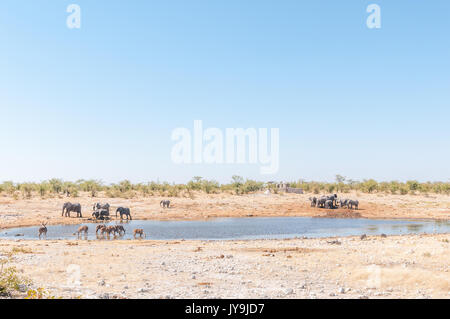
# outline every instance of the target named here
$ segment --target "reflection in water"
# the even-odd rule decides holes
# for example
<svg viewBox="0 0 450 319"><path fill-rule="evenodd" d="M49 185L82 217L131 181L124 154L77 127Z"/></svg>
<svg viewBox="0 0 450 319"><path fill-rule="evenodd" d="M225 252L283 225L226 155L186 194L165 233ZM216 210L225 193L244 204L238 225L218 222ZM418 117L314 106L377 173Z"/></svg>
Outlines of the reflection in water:
<svg viewBox="0 0 450 319"><path fill-rule="evenodd" d="M369 233L370 232L374 232L378 231L378 227L374 225L370 225L368 228Z"/></svg>
<svg viewBox="0 0 450 319"><path fill-rule="evenodd" d="M407 227L410 232L419 232L420 229L423 229L424 225L422 224L411 224L407 225Z"/></svg>

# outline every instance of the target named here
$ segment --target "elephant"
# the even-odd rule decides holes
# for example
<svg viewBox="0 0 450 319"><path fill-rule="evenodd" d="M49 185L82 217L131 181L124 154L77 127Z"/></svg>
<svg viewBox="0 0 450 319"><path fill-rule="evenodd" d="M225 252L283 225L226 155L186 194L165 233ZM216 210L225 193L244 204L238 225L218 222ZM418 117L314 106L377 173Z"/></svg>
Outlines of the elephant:
<svg viewBox="0 0 450 319"><path fill-rule="evenodd" d="M77 217L82 218L81 207L82 206L78 203L73 204L69 202L66 202L63 206L62 212L62 216L69 217L70 217L70 212L75 212L77 213Z"/></svg>
<svg viewBox="0 0 450 319"><path fill-rule="evenodd" d="M349 200L348 203L348 208L353 209L354 206L357 211L359 204L358 200Z"/></svg>
<svg viewBox="0 0 450 319"><path fill-rule="evenodd" d="M127 220L128 220L128 217L131 221L132 219L131 215L130 210L129 208L119 207L118 209L117 207L116 214L116 218L117 216L118 211L120 215L120 219L123 219L123 215L125 215Z"/></svg>
<svg viewBox="0 0 450 319"><path fill-rule="evenodd" d="M336 206L333 205L333 200L329 200L329 199L325 201L324 207L327 209L332 209Z"/></svg>
<svg viewBox="0 0 450 319"><path fill-rule="evenodd" d="M333 205L333 208L337 206L337 194L332 194L334 195L330 195L326 196L327 201L328 200L331 200Z"/></svg>
<svg viewBox="0 0 450 319"><path fill-rule="evenodd" d="M99 210L99 209L108 211L108 215L110 210L110 205L107 203L103 205L101 203L97 203L95 204L94 204L93 208L94 212L95 210Z"/></svg>
<svg viewBox="0 0 450 319"><path fill-rule="evenodd" d="M316 207L317 203L317 198L315 197L311 198L310 196L309 200L311 201L311 207Z"/></svg>
<svg viewBox="0 0 450 319"><path fill-rule="evenodd" d="M94 218L99 219L103 220L108 218L109 216L109 211L105 210L96 210L92 213L92 217L96 217Z"/></svg>
<svg viewBox="0 0 450 319"><path fill-rule="evenodd" d="M168 200L163 200L160 202L160 206L164 208L169 208L170 204L170 201Z"/></svg>
<svg viewBox="0 0 450 319"><path fill-rule="evenodd" d="M340 207L348 207L348 201L350 200L346 199L340 199Z"/></svg>
<svg viewBox="0 0 450 319"><path fill-rule="evenodd" d="M323 196L318 199L317 200L317 207L322 208L326 207L325 206L325 202L327 201L327 197Z"/></svg>

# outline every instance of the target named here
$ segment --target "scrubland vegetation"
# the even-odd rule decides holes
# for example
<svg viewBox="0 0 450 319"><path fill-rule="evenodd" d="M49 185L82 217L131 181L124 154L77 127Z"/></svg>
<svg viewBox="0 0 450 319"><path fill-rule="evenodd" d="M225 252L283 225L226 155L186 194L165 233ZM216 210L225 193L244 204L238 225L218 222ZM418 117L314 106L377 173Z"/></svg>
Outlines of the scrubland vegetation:
<svg viewBox="0 0 450 319"><path fill-rule="evenodd" d="M246 194L270 188L274 193L278 193L276 183L261 182L243 178L239 176L233 176L230 183L221 184L217 181L204 179L197 176L185 184L179 184L164 182L153 182L132 184L128 179L115 184L107 185L97 180L79 180L75 182L64 181L60 179L53 179L37 183L15 183L11 181L6 181L0 184L0 194L12 196L16 199L23 198L29 198L33 196L48 197L63 196L78 197L80 192L88 193L92 197L97 197L101 191L104 196L114 198L131 198L139 196L148 197L155 196L178 197L193 197L194 192L203 192L209 194L227 193L237 195ZM399 181L379 182L372 179L360 181L348 180L337 174L335 182L320 182L300 180L289 182L290 187L301 188L307 193L347 193L353 191L358 191L364 193L379 193L404 195L409 194L426 194L430 193L443 194L450 194L450 182L429 182L421 183L417 181L397 182Z"/></svg>

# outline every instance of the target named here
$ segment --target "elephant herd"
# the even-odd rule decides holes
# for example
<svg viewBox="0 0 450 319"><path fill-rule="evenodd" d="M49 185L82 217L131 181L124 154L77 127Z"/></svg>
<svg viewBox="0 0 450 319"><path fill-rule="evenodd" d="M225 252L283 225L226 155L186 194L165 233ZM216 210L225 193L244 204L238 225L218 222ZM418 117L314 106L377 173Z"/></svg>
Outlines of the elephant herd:
<svg viewBox="0 0 450 319"><path fill-rule="evenodd" d="M102 220L109 219L110 213L110 206L108 203L104 204L98 203L93 204L93 209L92 216L93 218ZM76 213L78 218L82 218L81 205L78 203L73 203L67 202L63 204L62 212L62 216L69 217L71 212ZM117 207L115 216L116 218L119 212L120 215L120 219L128 219L132 220L130 209L126 207ZM159 205L164 208L170 208L170 200L162 200Z"/></svg>
<svg viewBox="0 0 450 319"><path fill-rule="evenodd" d="M332 195L328 195L322 196L318 198L314 197L310 198L309 199L311 203L311 207L315 207L329 209L335 209L340 207L342 208L344 207L350 209L358 209L359 205L359 204L358 200L346 199L339 199L338 201L338 197L336 193Z"/></svg>
<svg viewBox="0 0 450 319"><path fill-rule="evenodd" d="M110 213L110 206L107 202L106 204L96 203L93 207L92 217L96 219L104 220L109 219ZM62 216L69 217L71 212L76 212L78 218L82 218L81 207L80 203L73 203L67 202L63 204L62 212ZM125 207L118 207L116 210L116 218L118 213L120 214L120 219L124 219L124 216L127 220L132 219L130 209Z"/></svg>

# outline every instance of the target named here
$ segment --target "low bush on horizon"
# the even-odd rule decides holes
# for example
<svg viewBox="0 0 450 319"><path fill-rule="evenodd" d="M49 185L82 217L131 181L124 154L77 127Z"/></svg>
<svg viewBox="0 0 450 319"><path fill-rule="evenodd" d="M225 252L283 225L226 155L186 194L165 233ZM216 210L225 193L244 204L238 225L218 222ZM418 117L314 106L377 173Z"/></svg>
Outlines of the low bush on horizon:
<svg viewBox="0 0 450 319"><path fill-rule="evenodd" d="M59 179L53 179L39 183L15 183L11 181L6 181L0 184L0 194L10 195L17 200L20 196L24 199L28 199L35 195L45 198L60 197L78 197L80 192L87 193L92 197L98 197L100 192L108 197L115 198L133 198L137 196L149 197L153 196L166 197L185 197L194 198L194 192L202 192L208 194L230 193L236 195L243 195L269 189L277 195L279 191L275 182L267 183L248 179L244 180L241 176L234 175L230 183L221 184L214 180L208 180L198 176L193 177L187 184L179 184L164 182L153 182L132 184L128 179L115 184L106 185L102 182L97 180L79 180L75 182L70 182ZM429 182L421 183L414 180L403 182L394 181L386 182L378 182L373 179L356 181L337 175L334 183L298 180L290 183L290 187L301 188L307 193L317 194L324 193L347 193L354 191L365 193L378 193L403 195L410 194L450 194L450 182Z"/></svg>

